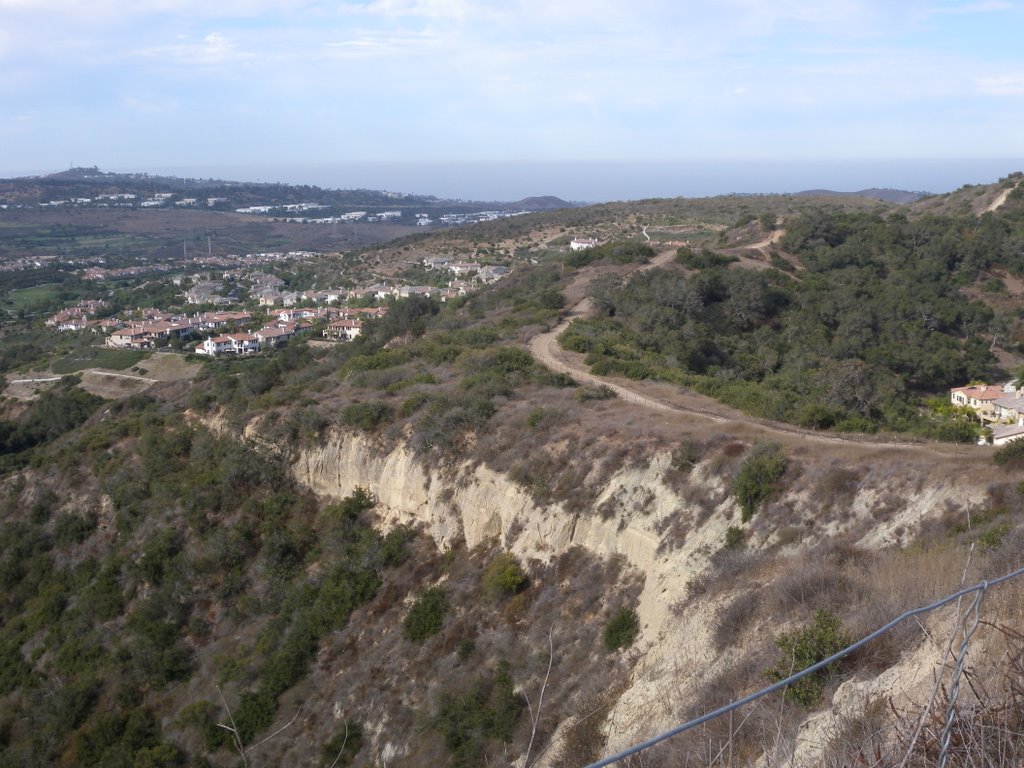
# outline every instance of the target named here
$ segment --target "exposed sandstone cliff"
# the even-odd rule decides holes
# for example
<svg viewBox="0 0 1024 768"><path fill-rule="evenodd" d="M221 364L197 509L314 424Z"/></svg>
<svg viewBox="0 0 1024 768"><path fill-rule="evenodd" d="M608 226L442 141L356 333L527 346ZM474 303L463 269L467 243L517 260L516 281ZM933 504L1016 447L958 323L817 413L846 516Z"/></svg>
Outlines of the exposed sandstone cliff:
<svg viewBox="0 0 1024 768"><path fill-rule="evenodd" d="M298 453L292 465L297 479L319 494L340 499L358 485L375 494L384 525L411 523L422 527L441 548L461 539L470 548L494 538L521 558L546 560L574 545L605 558L620 557L644 575L644 586L637 608L643 631L634 652L634 676L606 722L609 749L618 748L677 722L698 691L732 662L717 649L711 633L722 599L687 600L688 585L708 570L712 556L722 548L727 527L739 524L738 511L714 457L705 459L686 475L682 486L672 478L668 451L617 471L601 488L590 511L570 511L565 503L540 504L522 487L484 465L468 463L443 469L426 464L404 446L384 445L365 435L337 432ZM829 510L821 509L820 474L808 470L812 461L807 458L781 498L764 509L747 530L749 547L796 553L827 538L846 536L847 542L875 548L907 542L926 520L977 507L985 496L986 472L967 477L927 464L906 468L905 477L894 476L892 468L856 467L857 480ZM878 683L852 682L838 691L837 700L867 699L880 693L920 694L931 679L916 656L908 655L907 668L893 668ZM835 725L834 715L818 715L805 722L803 733L822 734ZM915 652L934 661L941 657L940 644ZM807 760L807 737L797 755ZM767 625L762 631L769 638L779 627Z"/></svg>

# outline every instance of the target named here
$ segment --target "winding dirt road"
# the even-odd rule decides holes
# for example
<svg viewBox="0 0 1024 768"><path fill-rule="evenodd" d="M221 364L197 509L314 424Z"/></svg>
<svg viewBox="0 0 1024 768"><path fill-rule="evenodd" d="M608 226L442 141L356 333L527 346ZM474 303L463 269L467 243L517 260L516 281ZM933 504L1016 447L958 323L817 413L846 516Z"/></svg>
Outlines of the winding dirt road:
<svg viewBox="0 0 1024 768"><path fill-rule="evenodd" d="M608 387L622 400L660 413L684 415L695 425L749 439L768 438L787 444L807 444L842 447L844 452L869 453L876 455L880 452L951 457L975 457L989 463L990 451L982 447L933 442L907 442L878 436L825 433L749 416L698 393L665 383L608 378L590 373L583 361L584 355L563 350L556 339L574 319L588 317L594 311L590 299L584 296L566 311L557 326L532 338L529 343L529 350L536 359L551 370L569 375L582 384ZM663 252L637 271L643 271L664 265L674 257L675 250ZM567 292L578 296L589 282L587 274L581 274Z"/></svg>

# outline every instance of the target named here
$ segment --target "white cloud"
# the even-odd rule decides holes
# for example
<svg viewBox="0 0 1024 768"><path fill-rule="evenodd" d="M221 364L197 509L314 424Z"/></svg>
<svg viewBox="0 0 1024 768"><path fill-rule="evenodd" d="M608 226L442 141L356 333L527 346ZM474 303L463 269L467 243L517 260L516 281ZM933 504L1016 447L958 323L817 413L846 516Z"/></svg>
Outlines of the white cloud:
<svg viewBox="0 0 1024 768"><path fill-rule="evenodd" d="M430 33L414 34L402 34L380 33L361 29L347 39L322 43L322 48L328 58L343 59L362 59L407 56L424 49L437 47L441 44L436 36Z"/></svg>
<svg viewBox="0 0 1024 768"><path fill-rule="evenodd" d="M1002 75L978 78L977 87L980 93L993 96L1013 96L1024 95L1024 73L1010 73Z"/></svg>
<svg viewBox="0 0 1024 768"><path fill-rule="evenodd" d="M156 115L165 116L173 114L178 111L178 104L176 100L163 99L151 96L147 97L129 96L125 96L122 100L125 107L132 112L148 115Z"/></svg>
<svg viewBox="0 0 1024 768"><path fill-rule="evenodd" d="M405 18L409 17L436 20L449 20L462 21L479 14L479 10L474 10L468 3L461 0L375 0L361 9L367 13L390 18Z"/></svg>
<svg viewBox="0 0 1024 768"><path fill-rule="evenodd" d="M1000 12L1014 9L1014 4L1003 0L980 0L977 2L973 2L949 6L937 6L928 8L928 12L933 15L955 15Z"/></svg>
<svg viewBox="0 0 1024 768"><path fill-rule="evenodd" d="M136 51L136 55L170 61L178 64L206 66L214 66L251 60L255 58L254 54L240 50L237 44L222 33L210 32L199 41L153 47Z"/></svg>

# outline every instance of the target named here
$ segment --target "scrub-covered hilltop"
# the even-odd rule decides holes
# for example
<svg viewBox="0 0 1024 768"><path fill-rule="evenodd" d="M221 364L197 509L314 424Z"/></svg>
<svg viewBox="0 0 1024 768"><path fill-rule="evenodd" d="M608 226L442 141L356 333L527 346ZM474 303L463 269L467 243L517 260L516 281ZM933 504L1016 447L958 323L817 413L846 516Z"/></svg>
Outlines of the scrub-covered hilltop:
<svg viewBox="0 0 1024 768"><path fill-rule="evenodd" d="M5 346L31 333L34 347L5 357L9 378L33 378L4 398L0 517L0 765L580 765L765 685L918 605L1018 565L1024 500L1013 453L949 441L974 437L974 422L934 401L962 377L1010 377L1019 360L1015 253L1022 207L1012 179L984 190L994 211L934 213L868 201L787 204L783 198L652 201L517 217L341 255L326 266L332 278L351 269L414 277L429 256L500 257L511 271L499 281L447 299L392 296L351 341L299 334L278 350L188 360L189 378L124 371L147 385L98 397L82 391L78 376L28 375L88 354L88 336L49 335L30 317L3 337ZM646 754L643 765L786 763L934 763L945 703L925 711L950 633L952 614L937 612L896 630L807 684ZM1012 582L990 590L971 641L970 693L961 685L953 764L969 764L995 743L989 765L1017 763L1015 670L1021 589ZM530 345L576 317L561 337L568 348L535 358ZM289 273L314 283L319 265L314 259Z"/></svg>

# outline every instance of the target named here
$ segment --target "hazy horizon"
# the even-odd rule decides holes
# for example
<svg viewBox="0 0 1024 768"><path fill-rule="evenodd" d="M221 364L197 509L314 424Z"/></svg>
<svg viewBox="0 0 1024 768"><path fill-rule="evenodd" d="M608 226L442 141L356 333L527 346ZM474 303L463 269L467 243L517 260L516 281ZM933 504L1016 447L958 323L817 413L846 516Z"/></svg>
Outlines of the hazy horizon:
<svg viewBox="0 0 1024 768"><path fill-rule="evenodd" d="M815 189L852 192L875 187L941 194L968 184L990 184L1012 172L1024 170L1024 158L923 160L905 159L847 160L761 160L600 162L568 161L557 162L483 163L326 163L314 165L196 165L136 167L106 167L91 162L75 163L76 168L97 166L101 171L218 179L226 181L282 183L336 189L370 189L465 200L510 202L533 196L553 195L568 201L591 203L659 197L706 197L727 194L783 194ZM4 172L4 177L47 175L61 169Z"/></svg>
<svg viewBox="0 0 1024 768"><path fill-rule="evenodd" d="M264 0L61 3L59 13L48 3L1 2L0 57L5 76L0 83L0 164L44 173L49 163L196 175L227 175L334 186L379 186L442 196L509 199L547 193L578 200L790 191L822 186L850 189L876 185L940 191L1001 176L1012 168L959 159L1024 157L1024 66L1018 38L1024 16L1022 0L822 0L818 2L649 0L633 3L521 0L498 4L447 0L305 0L283 3Z"/></svg>

